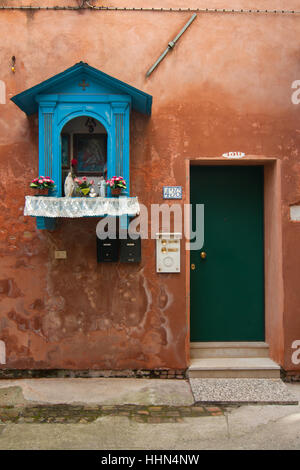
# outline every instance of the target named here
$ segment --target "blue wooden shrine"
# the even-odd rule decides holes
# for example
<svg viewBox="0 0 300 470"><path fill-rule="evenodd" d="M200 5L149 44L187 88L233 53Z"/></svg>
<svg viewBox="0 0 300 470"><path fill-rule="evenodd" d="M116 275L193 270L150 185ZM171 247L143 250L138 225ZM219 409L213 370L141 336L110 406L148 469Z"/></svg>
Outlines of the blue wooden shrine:
<svg viewBox="0 0 300 470"><path fill-rule="evenodd" d="M28 115L38 112L39 116L39 174L49 176L55 181L56 187L51 196L62 197L62 185L61 132L66 123L79 116L87 116L98 120L104 127L107 133L107 177L110 178L115 175L121 175L126 179L129 197L130 179L130 159L129 128L130 112L131 108L147 115L151 115L152 97L145 93L84 63L80 62L62 72L11 98L18 107ZM53 228L54 219L43 217L37 217L38 228Z"/></svg>

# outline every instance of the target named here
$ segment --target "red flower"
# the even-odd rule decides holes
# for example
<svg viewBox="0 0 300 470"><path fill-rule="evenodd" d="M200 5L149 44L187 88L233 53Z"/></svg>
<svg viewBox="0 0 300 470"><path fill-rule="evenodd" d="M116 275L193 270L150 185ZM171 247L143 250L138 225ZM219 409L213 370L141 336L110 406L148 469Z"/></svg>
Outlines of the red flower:
<svg viewBox="0 0 300 470"><path fill-rule="evenodd" d="M77 166L78 162L78 160L74 158L71 160L71 165L73 166Z"/></svg>

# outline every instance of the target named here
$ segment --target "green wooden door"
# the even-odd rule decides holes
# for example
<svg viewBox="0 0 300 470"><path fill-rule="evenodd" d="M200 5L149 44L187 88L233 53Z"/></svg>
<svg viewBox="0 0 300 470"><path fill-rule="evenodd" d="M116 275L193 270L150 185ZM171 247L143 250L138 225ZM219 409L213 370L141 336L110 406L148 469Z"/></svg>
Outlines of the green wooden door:
<svg viewBox="0 0 300 470"><path fill-rule="evenodd" d="M195 204L204 204L204 245L201 250L191 251L191 337L191 341L264 341L264 263L263 232L263 166L198 166L191 168L191 202L194 214ZM201 251L207 254L205 259L201 259ZM196 269L192 269L193 263Z"/></svg>

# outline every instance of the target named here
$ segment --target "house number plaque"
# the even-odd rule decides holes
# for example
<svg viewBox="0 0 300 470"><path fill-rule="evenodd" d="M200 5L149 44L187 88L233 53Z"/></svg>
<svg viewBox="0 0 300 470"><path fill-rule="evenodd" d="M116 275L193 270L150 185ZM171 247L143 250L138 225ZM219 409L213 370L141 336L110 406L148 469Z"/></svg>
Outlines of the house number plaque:
<svg viewBox="0 0 300 470"><path fill-rule="evenodd" d="M182 199L182 186L164 186L163 189L163 199Z"/></svg>

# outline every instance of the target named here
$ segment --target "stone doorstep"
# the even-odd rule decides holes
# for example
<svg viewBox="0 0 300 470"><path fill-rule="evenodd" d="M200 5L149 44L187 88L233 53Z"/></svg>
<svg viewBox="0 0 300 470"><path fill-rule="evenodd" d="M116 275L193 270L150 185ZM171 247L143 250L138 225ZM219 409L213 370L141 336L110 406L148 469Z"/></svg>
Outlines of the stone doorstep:
<svg viewBox="0 0 300 470"><path fill-rule="evenodd" d="M195 370L199 369L204 370L226 370L230 369L235 370L280 370L280 366L272 360L268 358L260 357L251 358L247 357L231 358L223 358L197 358L191 361L191 366L190 364L189 370Z"/></svg>
<svg viewBox="0 0 300 470"><path fill-rule="evenodd" d="M227 358L234 357L238 358L257 357L269 357L269 345L264 342L191 342L190 347L191 359L204 358Z"/></svg>
<svg viewBox="0 0 300 470"><path fill-rule="evenodd" d="M22 423L90 423L101 417L112 416L123 416L141 423L158 423L183 422L184 418L215 416L223 415L224 411L221 407L212 406L148 406L132 405L100 406L94 405L74 406L65 404L48 406L38 405L34 405L28 406L9 406L0 408L0 424L15 423L15 424Z"/></svg>
<svg viewBox="0 0 300 470"><path fill-rule="evenodd" d="M194 398L196 404L206 405L213 404L218 406L257 405L298 405L298 400L289 390L285 384L279 379L241 378L190 378L190 384Z"/></svg>
<svg viewBox="0 0 300 470"><path fill-rule="evenodd" d="M280 378L280 366L269 358L265 357L206 357L204 358L195 358L191 359L191 364L188 370L189 378L260 378Z"/></svg>

